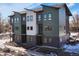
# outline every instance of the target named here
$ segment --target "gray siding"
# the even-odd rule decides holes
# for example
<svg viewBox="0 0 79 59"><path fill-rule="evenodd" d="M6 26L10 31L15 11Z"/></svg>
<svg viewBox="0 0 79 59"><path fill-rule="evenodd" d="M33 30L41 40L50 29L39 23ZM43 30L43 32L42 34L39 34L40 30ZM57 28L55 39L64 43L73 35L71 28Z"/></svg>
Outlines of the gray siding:
<svg viewBox="0 0 79 59"><path fill-rule="evenodd" d="M43 15L45 14L52 13L52 20L45 20L43 18L43 35L46 36L59 36L59 17L58 13L59 15L58 9L46 7L43 7L44 10ZM51 26L52 27L52 31L45 31L44 27L46 26ZM48 15L47 18L48 19Z"/></svg>
<svg viewBox="0 0 79 59"><path fill-rule="evenodd" d="M21 17L19 13L15 13L14 18L14 34L21 34ZM16 22L15 23L15 18L19 17L18 18L20 19ZM15 28L18 27L18 29Z"/></svg>

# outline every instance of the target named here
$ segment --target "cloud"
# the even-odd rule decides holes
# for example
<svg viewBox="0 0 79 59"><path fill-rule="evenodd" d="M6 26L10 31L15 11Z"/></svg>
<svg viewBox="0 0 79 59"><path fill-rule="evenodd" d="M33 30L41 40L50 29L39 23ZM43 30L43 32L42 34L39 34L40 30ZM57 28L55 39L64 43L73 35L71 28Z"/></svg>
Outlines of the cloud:
<svg viewBox="0 0 79 59"><path fill-rule="evenodd" d="M75 3L70 3L69 2L68 7L71 7L75 5Z"/></svg>

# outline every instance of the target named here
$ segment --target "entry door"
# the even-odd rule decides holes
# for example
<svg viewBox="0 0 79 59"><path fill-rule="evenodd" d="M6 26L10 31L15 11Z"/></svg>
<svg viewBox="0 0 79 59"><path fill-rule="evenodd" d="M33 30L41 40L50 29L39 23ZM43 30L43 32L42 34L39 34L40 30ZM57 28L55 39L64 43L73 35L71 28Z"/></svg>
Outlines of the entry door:
<svg viewBox="0 0 79 59"><path fill-rule="evenodd" d="M22 35L22 39L21 37L22 43L26 43L26 35Z"/></svg>
<svg viewBox="0 0 79 59"><path fill-rule="evenodd" d="M41 36L38 36L37 39L37 45L42 45L43 41Z"/></svg>

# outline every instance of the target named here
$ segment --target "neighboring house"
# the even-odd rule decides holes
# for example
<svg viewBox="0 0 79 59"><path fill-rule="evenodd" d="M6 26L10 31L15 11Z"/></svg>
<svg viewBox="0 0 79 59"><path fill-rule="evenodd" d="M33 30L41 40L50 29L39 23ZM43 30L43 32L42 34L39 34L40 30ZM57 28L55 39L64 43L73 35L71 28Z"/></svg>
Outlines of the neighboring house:
<svg viewBox="0 0 79 59"><path fill-rule="evenodd" d="M25 9L25 11L22 15L21 12L15 12L13 13L15 14L10 16L11 21L13 17L14 18L13 21L13 29L14 36L15 40L14 38L15 42L16 40L21 42L22 43L26 43L26 44L35 46L36 45L46 45L51 46L60 47L60 43L65 42L66 42L66 41L69 37L69 16L71 16L71 14L67 6L68 5L61 3L63 4L56 4L50 5L52 4L45 5L47 4L41 4L41 8L36 8L31 10L29 9ZM15 19L16 21L16 17L20 17L17 19L20 20L16 22ZM23 16L22 18L23 14L25 18L24 19L24 23L23 20ZM22 25L23 24L25 25ZM18 27L15 27L16 26ZM20 36L17 36L18 35Z"/></svg>
<svg viewBox="0 0 79 59"><path fill-rule="evenodd" d="M11 20L12 27L13 35L13 41L20 42L24 42L22 43L26 42L23 40L26 40L26 12L24 12L24 11L19 13L19 12L12 11L14 12L14 14L9 16ZM22 40L21 41L21 39L22 39Z"/></svg>

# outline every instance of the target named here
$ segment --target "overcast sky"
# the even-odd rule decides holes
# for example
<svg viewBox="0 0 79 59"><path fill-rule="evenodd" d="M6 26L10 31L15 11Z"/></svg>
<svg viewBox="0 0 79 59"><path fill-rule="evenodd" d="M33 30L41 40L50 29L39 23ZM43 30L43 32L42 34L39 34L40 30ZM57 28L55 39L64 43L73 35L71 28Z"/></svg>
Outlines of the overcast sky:
<svg viewBox="0 0 79 59"><path fill-rule="evenodd" d="M32 8L37 6L41 4L39 3L0 3L0 13L1 13L3 18L7 18L12 12L13 11L20 11L25 9L23 8ZM67 4L67 5L69 8L72 14L77 13L79 13L79 4L75 3L70 3L72 4Z"/></svg>

